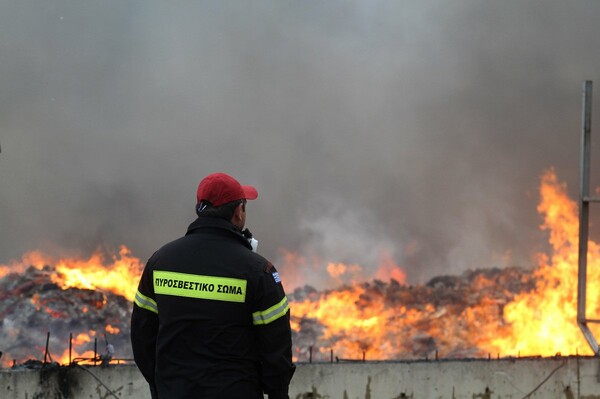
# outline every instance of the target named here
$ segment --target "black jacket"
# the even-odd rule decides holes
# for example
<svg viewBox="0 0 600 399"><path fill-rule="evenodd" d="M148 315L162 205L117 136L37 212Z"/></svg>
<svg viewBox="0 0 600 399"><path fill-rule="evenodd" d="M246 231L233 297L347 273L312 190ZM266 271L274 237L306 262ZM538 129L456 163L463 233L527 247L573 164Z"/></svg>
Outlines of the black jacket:
<svg viewBox="0 0 600 399"><path fill-rule="evenodd" d="M289 319L289 306L277 271L269 261L252 251L250 245L235 226L222 219L202 217L190 225L185 236L166 245L153 254L145 267L136 295L131 324L131 337L135 361L153 391L160 399L205 398L237 399L242 398L263 398L262 392L268 393L270 399L288 398L288 387L295 368L291 359L291 333Z"/></svg>

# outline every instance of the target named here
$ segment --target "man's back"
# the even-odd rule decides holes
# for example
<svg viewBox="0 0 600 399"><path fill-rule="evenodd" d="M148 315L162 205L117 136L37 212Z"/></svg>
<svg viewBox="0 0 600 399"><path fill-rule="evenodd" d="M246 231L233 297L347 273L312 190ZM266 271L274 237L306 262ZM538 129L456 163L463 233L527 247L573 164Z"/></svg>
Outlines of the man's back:
<svg viewBox="0 0 600 399"><path fill-rule="evenodd" d="M255 297L255 281L261 272L262 259L217 228L203 226L194 232L162 248L152 262L153 275L165 289L156 295L161 328L158 333L157 358L157 387L160 392L169 392L168 397L181 397L177 393L184 391L195 397L201 392L208 397L211 393L218 394L224 388L231 393L241 393L239 397L262 398L262 392L257 382L259 361L252 326L251 307L245 302Z"/></svg>
<svg viewBox="0 0 600 399"><path fill-rule="evenodd" d="M220 219L200 218L190 226L186 236L164 246L149 259L140 286L140 295L152 297L156 303L159 327L156 336L155 385L160 398L262 398L261 371L265 360L260 348L255 317L263 309L271 309L274 304L288 304L281 284L273 280L271 264L261 256L250 251L243 236L231 229L230 225ZM289 327L289 320L283 317L280 322L259 328L286 331Z"/></svg>
<svg viewBox="0 0 600 399"><path fill-rule="evenodd" d="M258 198L257 190L251 186L242 186L232 177L222 173L215 173L204 178L198 186L196 211L199 217L189 226L185 236L166 245L154 253L147 263L142 275L135 298L131 322L131 337L135 361L148 383L153 397L163 399L211 398L230 399L262 399L264 391L272 399L287 399L289 383L295 369L292 362L289 305L278 274L272 264L252 251L252 246L242 232L246 218L246 201Z"/></svg>

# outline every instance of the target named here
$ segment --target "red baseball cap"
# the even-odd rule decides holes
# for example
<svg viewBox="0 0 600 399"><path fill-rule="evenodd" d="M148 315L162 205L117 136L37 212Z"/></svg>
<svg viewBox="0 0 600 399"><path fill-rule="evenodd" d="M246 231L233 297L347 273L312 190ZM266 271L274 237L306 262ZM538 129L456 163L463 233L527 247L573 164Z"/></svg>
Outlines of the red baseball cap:
<svg viewBox="0 0 600 399"><path fill-rule="evenodd" d="M197 202L205 201L209 202L212 206L217 207L230 202L243 199L254 200L259 196L257 190L252 186L247 185L243 186L234 178L224 173L214 173L205 177L199 184L197 191Z"/></svg>

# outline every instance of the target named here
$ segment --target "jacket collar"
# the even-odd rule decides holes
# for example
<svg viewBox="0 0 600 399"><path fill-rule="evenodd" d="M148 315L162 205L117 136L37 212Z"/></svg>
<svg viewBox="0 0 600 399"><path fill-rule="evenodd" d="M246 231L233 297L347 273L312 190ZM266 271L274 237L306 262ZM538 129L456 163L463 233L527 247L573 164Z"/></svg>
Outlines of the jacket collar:
<svg viewBox="0 0 600 399"><path fill-rule="evenodd" d="M252 249L252 247L246 238L242 235L240 230L233 224L221 218L209 217L198 217L195 221L190 224L185 235L211 231L223 233L225 235L233 237L244 244L247 248Z"/></svg>

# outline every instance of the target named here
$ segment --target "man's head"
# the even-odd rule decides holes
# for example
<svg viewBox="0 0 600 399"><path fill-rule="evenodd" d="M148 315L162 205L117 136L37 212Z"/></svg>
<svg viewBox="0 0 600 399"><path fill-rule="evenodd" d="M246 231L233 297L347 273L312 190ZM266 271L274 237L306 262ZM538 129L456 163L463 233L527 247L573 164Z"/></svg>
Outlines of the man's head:
<svg viewBox="0 0 600 399"><path fill-rule="evenodd" d="M234 178L224 173L214 173L205 177L200 183L197 190L197 211L198 215L205 214L206 216L221 217L231 221L235 225L242 229L245 223L245 204L247 200L255 200L258 196L257 190L252 186L243 186Z"/></svg>

